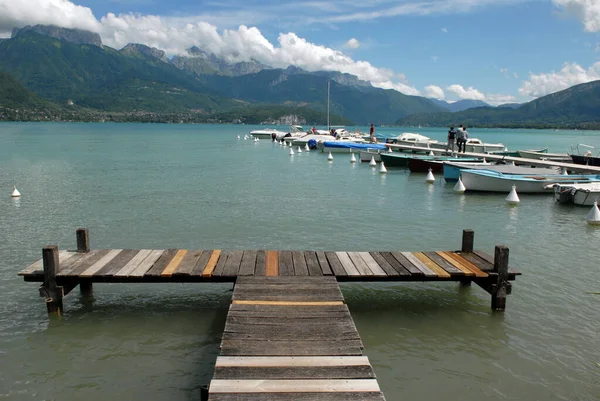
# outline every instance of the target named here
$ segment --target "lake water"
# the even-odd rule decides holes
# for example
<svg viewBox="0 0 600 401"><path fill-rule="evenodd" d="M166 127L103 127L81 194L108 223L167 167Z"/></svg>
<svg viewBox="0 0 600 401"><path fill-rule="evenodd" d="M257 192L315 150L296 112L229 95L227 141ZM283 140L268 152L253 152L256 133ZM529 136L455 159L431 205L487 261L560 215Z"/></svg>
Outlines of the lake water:
<svg viewBox="0 0 600 401"><path fill-rule="evenodd" d="M455 194L440 176L434 185L424 184L424 175L397 168L382 176L365 164L350 165L348 155L337 155L331 164L322 153L310 152L290 157L287 151L268 141L253 142L235 139L255 127L243 126L110 124L0 124L0 400L104 400L109 399L198 400L200 386L209 382L231 295L231 284L152 285L134 284L96 284L93 303L80 298L77 291L66 297L64 319L50 322L35 283L24 283L16 273L40 257L43 245L57 244L63 249L75 247L75 228L88 226L93 248L124 248L382 250L459 249L463 228L475 229L475 247L492 253L495 244L507 244L511 262L524 273L514 282L505 313L491 313L489 295L475 285L465 290L452 283L370 284L343 284L342 289L387 400L600 400L600 308L599 258L600 230L585 225L588 208L558 206L549 195L522 195L519 207L507 207L503 194ZM577 142L600 147L600 132L469 129L470 137L506 144L511 150L549 147L549 151L564 152ZM409 129L444 141L445 129ZM18 201L9 198L14 183L23 195ZM377 128L379 134L401 133L401 129Z"/></svg>

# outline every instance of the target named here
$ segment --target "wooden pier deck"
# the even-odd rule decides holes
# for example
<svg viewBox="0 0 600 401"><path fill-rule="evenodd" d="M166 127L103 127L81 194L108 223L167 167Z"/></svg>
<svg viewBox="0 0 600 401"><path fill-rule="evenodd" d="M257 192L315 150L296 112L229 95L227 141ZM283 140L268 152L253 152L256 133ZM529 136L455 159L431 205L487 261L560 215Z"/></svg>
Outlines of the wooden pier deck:
<svg viewBox="0 0 600 401"><path fill-rule="evenodd" d="M546 160L525 158L512 156L506 156L475 152L461 152L459 156L466 157L486 158L488 160L503 160L509 162L514 162L519 164L546 167L560 167L572 171L576 171L582 173L600 174L600 167L596 166L592 166L570 163ZM431 151L437 155L449 154L445 149L439 149L406 145L392 144L385 144L387 147L401 151L408 151L428 153Z"/></svg>
<svg viewBox="0 0 600 401"><path fill-rule="evenodd" d="M209 387L209 401L301 400L385 400L367 356L362 355L363 345L335 277L331 276L279 276L275 277L259 276L247 276L237 278L212 381Z"/></svg>

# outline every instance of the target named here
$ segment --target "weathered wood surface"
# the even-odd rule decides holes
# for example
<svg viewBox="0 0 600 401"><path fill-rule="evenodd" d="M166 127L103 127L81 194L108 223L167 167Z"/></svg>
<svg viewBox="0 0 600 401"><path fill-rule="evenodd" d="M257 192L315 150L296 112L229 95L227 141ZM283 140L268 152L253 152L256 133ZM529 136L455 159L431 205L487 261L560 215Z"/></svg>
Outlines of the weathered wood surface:
<svg viewBox="0 0 600 401"><path fill-rule="evenodd" d="M114 249L110 250L92 250L86 253L62 250L59 255L58 281L81 279L91 282L168 282L233 281L242 276L313 277L334 276L340 281L458 281L487 279L490 274L494 274L494 257L482 251L464 252L441 251L411 252L387 251L359 252L349 252L250 250L239 251L170 249L164 250L149 250ZM43 270L42 261L38 260L19 273L27 281L43 282ZM514 280L519 273L509 266L507 280Z"/></svg>
<svg viewBox="0 0 600 401"><path fill-rule="evenodd" d="M299 275L263 276L241 276L237 279L221 343L221 353L216 362L214 376L209 388L209 400L384 400L367 357L361 355L363 345L335 277L322 275L321 263L328 256L310 252L284 251L277 254L278 267L289 273L293 272ZM360 269L374 274L374 267L369 267L375 260L358 253L340 255L343 261L339 263L339 268L353 259L362 261ZM273 257L267 252L266 257L272 261Z"/></svg>

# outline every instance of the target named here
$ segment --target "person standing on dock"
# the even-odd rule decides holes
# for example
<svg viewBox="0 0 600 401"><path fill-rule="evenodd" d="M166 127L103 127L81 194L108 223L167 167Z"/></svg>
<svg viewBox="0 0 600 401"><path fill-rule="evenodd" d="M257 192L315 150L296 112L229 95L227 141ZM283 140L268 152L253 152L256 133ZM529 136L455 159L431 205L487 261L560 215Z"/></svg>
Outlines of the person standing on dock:
<svg viewBox="0 0 600 401"><path fill-rule="evenodd" d="M370 142L373 143L377 143L377 139L375 137L375 129L373 124L371 124L370 127Z"/></svg>
<svg viewBox="0 0 600 401"><path fill-rule="evenodd" d="M468 138L468 132L465 125L462 128L463 137L462 142L462 152L465 153L466 149L466 145Z"/></svg>
<svg viewBox="0 0 600 401"><path fill-rule="evenodd" d="M458 150L458 153L460 153L462 149L464 138L464 128L462 124L461 124L456 134L456 142Z"/></svg>
<svg viewBox="0 0 600 401"><path fill-rule="evenodd" d="M455 150L454 144L455 144L456 135L457 133L453 126L451 126L449 132L448 130L448 135L447 140L448 140L446 148L446 152L448 152L451 147L452 150L452 154L454 154Z"/></svg>

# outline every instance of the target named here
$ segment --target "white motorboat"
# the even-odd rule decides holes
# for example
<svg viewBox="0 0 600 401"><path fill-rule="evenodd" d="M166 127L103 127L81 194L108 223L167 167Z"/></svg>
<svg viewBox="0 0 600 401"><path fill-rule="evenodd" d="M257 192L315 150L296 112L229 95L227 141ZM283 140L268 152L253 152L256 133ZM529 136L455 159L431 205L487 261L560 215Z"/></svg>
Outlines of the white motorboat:
<svg viewBox="0 0 600 401"><path fill-rule="evenodd" d="M553 184L562 184L600 182L600 175L572 175L568 176L562 175L541 175L531 174L527 175L511 174L504 174L496 171L488 170L461 170L461 179L467 191L474 191L497 192L509 193L514 185L519 193L544 193L553 192Z"/></svg>
<svg viewBox="0 0 600 401"><path fill-rule="evenodd" d="M445 161L443 171L445 181L450 182L458 181L461 171L467 169L471 169L478 170L483 169L495 171L505 174L518 174L522 175L526 174L547 175L555 175L560 173L560 168L548 168L529 166L515 166L508 164L502 164L462 162L451 162Z"/></svg>
<svg viewBox="0 0 600 401"><path fill-rule="evenodd" d="M446 144L417 133L404 132L396 137L387 138L386 142L395 144L411 146L420 147L430 147L445 148Z"/></svg>
<svg viewBox="0 0 600 401"><path fill-rule="evenodd" d="M280 130L274 129L254 130L250 132L250 135L255 138L264 139L273 139L273 134L277 140L281 140L286 137L295 136L305 135L303 127L298 125L290 125L289 128L289 132L285 132Z"/></svg>
<svg viewBox="0 0 600 401"><path fill-rule="evenodd" d="M553 153L541 152L525 150L519 150L518 152L520 157L524 158L545 160L566 162L567 161L571 162L571 156L566 153Z"/></svg>
<svg viewBox="0 0 600 401"><path fill-rule="evenodd" d="M583 183L561 184L557 184L552 186L554 190L555 198L559 203L572 203L581 206L589 206L593 205L595 201L600 200L600 183L595 182L593 183Z"/></svg>
<svg viewBox="0 0 600 401"><path fill-rule="evenodd" d="M488 152L504 150L505 148L504 144L500 143L485 143L477 138L468 138L465 146L465 150L469 152L485 153Z"/></svg>

